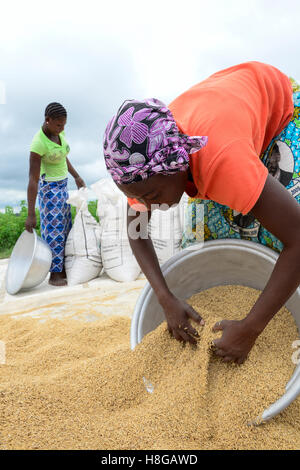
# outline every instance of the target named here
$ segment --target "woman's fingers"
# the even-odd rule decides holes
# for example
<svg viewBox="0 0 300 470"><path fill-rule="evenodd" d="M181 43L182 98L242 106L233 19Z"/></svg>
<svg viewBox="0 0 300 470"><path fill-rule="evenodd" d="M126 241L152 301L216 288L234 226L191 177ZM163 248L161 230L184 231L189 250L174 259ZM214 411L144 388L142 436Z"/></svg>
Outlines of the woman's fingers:
<svg viewBox="0 0 300 470"><path fill-rule="evenodd" d="M212 341L212 348L215 350L221 350L222 348L222 338L217 338Z"/></svg>
<svg viewBox="0 0 300 470"><path fill-rule="evenodd" d="M187 321L184 325L180 325L180 330L183 331L183 334L188 336L192 341L191 341L194 345L196 342L195 338L199 339L199 334L195 328L188 322Z"/></svg>
<svg viewBox="0 0 300 470"><path fill-rule="evenodd" d="M196 329L192 327L188 322L183 328L184 331L188 334L196 337L199 338L199 335Z"/></svg>
<svg viewBox="0 0 300 470"><path fill-rule="evenodd" d="M180 332L176 329L173 329L172 332L172 334L177 341L183 341L183 339L179 333Z"/></svg>
<svg viewBox="0 0 300 470"><path fill-rule="evenodd" d="M190 318L199 323L202 325L206 324L205 323L201 316L191 307L190 306L187 310L187 313Z"/></svg>
<svg viewBox="0 0 300 470"><path fill-rule="evenodd" d="M226 356L221 360L224 362L229 362L234 361L234 358L230 356Z"/></svg>
<svg viewBox="0 0 300 470"><path fill-rule="evenodd" d="M168 331L173 335L176 340L180 341L189 342L192 344L196 344L198 342L197 341L194 337L194 336L199 337L199 336L196 330L189 325L187 325L184 327L181 325L177 326L179 327L173 328L172 328L168 326Z"/></svg>
<svg viewBox="0 0 300 470"><path fill-rule="evenodd" d="M225 325L226 325L226 321L222 320L223 321L219 321L212 327L212 331L214 332L218 331L222 331L223 330Z"/></svg>
<svg viewBox="0 0 300 470"><path fill-rule="evenodd" d="M199 334L195 328L190 324L189 319L193 320L199 324L204 326L204 321L202 318L190 305L183 301L177 300L178 305L175 304L175 311L171 317L167 309L166 314L168 325L168 330L177 340L182 341L188 342L195 345L197 341L196 338L199 338ZM180 308L177 310L178 306Z"/></svg>
<svg viewBox="0 0 300 470"><path fill-rule="evenodd" d="M226 357L227 353L225 353L222 349L218 348L217 348L213 350L215 355L223 357Z"/></svg>
<svg viewBox="0 0 300 470"><path fill-rule="evenodd" d="M235 360L235 363L239 365L241 365L246 359L246 357L241 357L243 358L239 358Z"/></svg>
<svg viewBox="0 0 300 470"><path fill-rule="evenodd" d="M235 360L235 358L229 355L226 352L219 348L214 348L213 351L215 355L216 355L223 359L221 360L224 362L230 362Z"/></svg>
<svg viewBox="0 0 300 470"><path fill-rule="evenodd" d="M183 341L188 342L189 342L192 344L196 344L197 341L196 340L190 332L188 326L188 325L184 326L179 326L181 327L177 329L177 331L181 337Z"/></svg>

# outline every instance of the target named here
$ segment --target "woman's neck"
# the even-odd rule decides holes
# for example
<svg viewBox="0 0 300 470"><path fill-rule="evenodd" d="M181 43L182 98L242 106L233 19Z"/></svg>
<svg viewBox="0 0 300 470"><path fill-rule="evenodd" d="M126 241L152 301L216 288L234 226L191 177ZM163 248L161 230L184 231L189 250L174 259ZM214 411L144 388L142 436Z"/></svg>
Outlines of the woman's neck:
<svg viewBox="0 0 300 470"><path fill-rule="evenodd" d="M45 135L49 138L53 137L52 136L51 132L47 128L45 124L45 122L42 126L42 129Z"/></svg>

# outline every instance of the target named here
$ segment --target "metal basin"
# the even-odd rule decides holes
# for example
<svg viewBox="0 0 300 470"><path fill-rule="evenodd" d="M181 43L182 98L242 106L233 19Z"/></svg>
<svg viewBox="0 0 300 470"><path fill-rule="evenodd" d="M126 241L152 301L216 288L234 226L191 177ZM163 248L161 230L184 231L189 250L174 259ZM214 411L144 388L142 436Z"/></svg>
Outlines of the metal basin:
<svg viewBox="0 0 300 470"><path fill-rule="evenodd" d="M34 230L33 230L32 234L25 230L18 239L11 255L6 275L6 289L9 294L15 294L21 290L35 287L44 281L49 271L52 260L52 253L50 248L45 241L38 236Z"/></svg>
<svg viewBox="0 0 300 470"><path fill-rule="evenodd" d="M274 251L256 243L239 240L218 240L206 242L199 248L195 245L183 250L174 256L163 265L162 270L170 290L181 299L186 299L199 292L219 285L241 285L263 290L272 272L278 256ZM163 311L149 283L147 283L143 289L136 304L131 324L131 346L132 350L139 343L146 334L153 330L165 319ZM264 411L261 418L264 422L276 415L288 406L300 393L300 364L298 364L291 379L286 386L286 391L282 397ZM291 312L300 332L300 287L286 304L287 309Z"/></svg>

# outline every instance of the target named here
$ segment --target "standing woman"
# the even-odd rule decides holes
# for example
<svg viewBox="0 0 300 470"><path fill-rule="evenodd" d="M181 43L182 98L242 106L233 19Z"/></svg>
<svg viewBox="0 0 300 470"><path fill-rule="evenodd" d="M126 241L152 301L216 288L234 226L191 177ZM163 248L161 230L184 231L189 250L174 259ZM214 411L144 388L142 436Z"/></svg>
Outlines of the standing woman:
<svg viewBox="0 0 300 470"><path fill-rule="evenodd" d="M48 105L45 110L45 120L41 128L34 136L30 149L30 159L29 182L27 191L28 209L28 215L25 225L27 231L31 232L36 226L35 206L37 194L39 201L41 236L48 244L52 252L52 260L49 283L56 286L62 286L67 284L64 266L64 253L66 240L72 225L70 205L66 202L68 198L67 181L68 171L74 178L78 188L86 186L67 158L70 148L65 138L64 128L67 120L67 112L61 104L54 102Z"/></svg>

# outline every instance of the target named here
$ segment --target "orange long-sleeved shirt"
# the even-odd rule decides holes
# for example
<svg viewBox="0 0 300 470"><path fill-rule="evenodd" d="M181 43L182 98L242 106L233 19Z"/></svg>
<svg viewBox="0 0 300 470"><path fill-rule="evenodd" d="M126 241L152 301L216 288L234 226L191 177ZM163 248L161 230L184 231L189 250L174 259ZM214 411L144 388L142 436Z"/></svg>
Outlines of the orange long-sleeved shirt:
<svg viewBox="0 0 300 470"><path fill-rule="evenodd" d="M208 144L198 152L190 155L190 169L193 177L194 185L189 182L185 191L192 197L213 200L245 214L249 212L258 200L264 186L268 172L259 157L273 138L281 132L291 119L293 112L292 87L289 78L275 67L258 62L248 62L219 71L191 88L172 101L169 107L181 132L192 136L203 135L208 136ZM128 199L131 205L135 200Z"/></svg>

